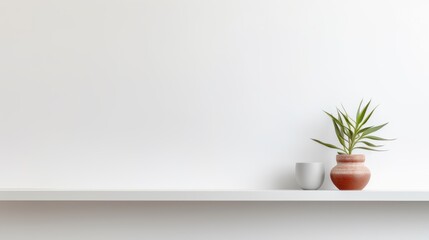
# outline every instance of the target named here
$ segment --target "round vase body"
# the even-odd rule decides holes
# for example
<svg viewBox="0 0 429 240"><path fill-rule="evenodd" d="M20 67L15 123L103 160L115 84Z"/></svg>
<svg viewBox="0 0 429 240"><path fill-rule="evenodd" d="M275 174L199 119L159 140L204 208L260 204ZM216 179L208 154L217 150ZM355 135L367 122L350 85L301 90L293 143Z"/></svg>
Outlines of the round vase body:
<svg viewBox="0 0 429 240"><path fill-rule="evenodd" d="M355 154L349 155L344 154L336 156L337 165L331 170L330 176L332 181L336 187L340 190L362 190L366 186L370 179L371 174L369 169L364 165L365 159L365 155L361 154Z"/></svg>

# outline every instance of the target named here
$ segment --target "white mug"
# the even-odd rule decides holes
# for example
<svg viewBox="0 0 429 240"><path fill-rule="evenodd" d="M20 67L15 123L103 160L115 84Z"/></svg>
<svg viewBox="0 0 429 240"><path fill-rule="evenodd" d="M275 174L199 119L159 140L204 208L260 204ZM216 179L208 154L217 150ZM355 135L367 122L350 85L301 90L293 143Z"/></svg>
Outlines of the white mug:
<svg viewBox="0 0 429 240"><path fill-rule="evenodd" d="M298 184L302 189L307 190L316 190L320 188L323 183L325 176L325 168L323 163L321 162L297 162L295 168L295 177Z"/></svg>

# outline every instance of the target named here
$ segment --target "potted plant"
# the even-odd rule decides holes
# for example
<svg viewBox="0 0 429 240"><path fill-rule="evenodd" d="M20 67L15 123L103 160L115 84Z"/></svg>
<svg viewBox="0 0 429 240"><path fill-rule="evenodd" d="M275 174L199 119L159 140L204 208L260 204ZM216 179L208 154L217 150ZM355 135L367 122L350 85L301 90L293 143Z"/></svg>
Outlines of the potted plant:
<svg viewBox="0 0 429 240"><path fill-rule="evenodd" d="M387 125L388 123L375 126L367 126L368 120L370 119L377 107L376 107L369 111L371 100L361 109L363 101L360 102L360 103L354 119L349 115L343 106L341 111L338 107L336 116L325 111L332 121L339 144L338 146L320 141L321 140L313 139L312 140L329 148L335 149L339 152L336 158L337 164L331 171L330 176L332 181L339 190L362 190L368 183L371 175L370 170L364 165L365 159L365 155L361 154L354 154L354 150L359 149L371 151L386 151L384 150L378 149L383 146L375 144L374 141L389 141L395 139L387 139L373 135L377 131Z"/></svg>

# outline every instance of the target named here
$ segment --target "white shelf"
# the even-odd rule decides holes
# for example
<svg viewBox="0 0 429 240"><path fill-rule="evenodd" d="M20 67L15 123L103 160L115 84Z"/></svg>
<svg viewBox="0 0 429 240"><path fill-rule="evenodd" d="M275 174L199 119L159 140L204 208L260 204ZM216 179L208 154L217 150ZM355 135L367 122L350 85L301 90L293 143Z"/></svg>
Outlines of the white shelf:
<svg viewBox="0 0 429 240"><path fill-rule="evenodd" d="M64 190L42 189L0 189L0 201L408 201L429 201L429 191L349 191L323 190L315 191L293 190Z"/></svg>

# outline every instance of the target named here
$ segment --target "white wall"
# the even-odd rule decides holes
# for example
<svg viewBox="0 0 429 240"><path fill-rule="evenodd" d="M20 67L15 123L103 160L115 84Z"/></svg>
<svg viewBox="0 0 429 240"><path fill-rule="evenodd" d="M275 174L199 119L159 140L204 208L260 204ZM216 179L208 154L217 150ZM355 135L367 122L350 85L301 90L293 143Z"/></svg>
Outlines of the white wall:
<svg viewBox="0 0 429 240"><path fill-rule="evenodd" d="M374 123L391 122L381 134L399 139L388 145L389 153L367 153L367 164L374 174L367 189L429 189L428 161L426 157L429 111L426 85L429 75L429 1L419 1L316 1L280 0L222 1L160 0L58 1L2 0L0 4L0 167L0 187L109 188L278 188L296 188L293 176L294 161L325 161L328 170L334 165L335 152L321 147L310 141L311 137L333 140L334 136L330 123L321 110L333 111L340 102L353 109L363 97L381 105L374 119ZM333 188L328 180L323 188Z"/></svg>

